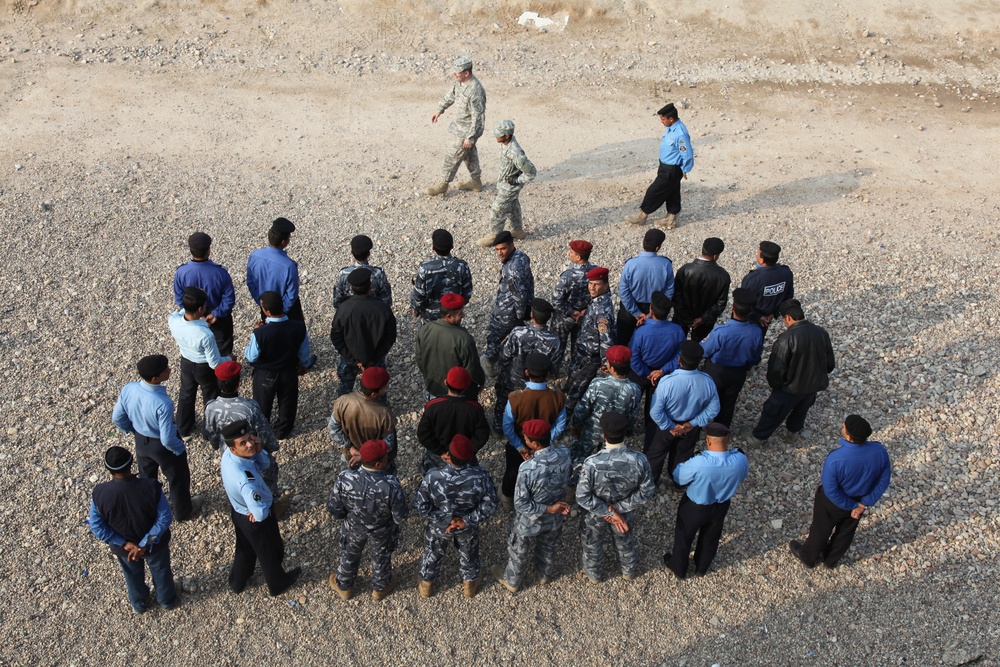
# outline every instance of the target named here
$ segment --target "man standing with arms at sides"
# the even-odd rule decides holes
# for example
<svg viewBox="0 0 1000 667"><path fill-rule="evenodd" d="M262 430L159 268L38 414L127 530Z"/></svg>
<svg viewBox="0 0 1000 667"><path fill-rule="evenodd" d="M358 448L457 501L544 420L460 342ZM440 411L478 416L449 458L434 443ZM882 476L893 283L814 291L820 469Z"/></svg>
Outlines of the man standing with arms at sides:
<svg viewBox="0 0 1000 667"><path fill-rule="evenodd" d="M471 272L467 262L451 255L454 243L452 234L445 229L437 229L432 234L433 257L421 263L414 279L410 302L411 312L413 316L427 322L440 319L440 299L446 293L459 294L467 303L471 298L473 287Z"/></svg>
<svg viewBox="0 0 1000 667"><path fill-rule="evenodd" d="M885 447L880 442L868 440L872 432L870 424L859 415L849 415L845 420L839 447L828 455L823 466L821 483L816 492L811 526L805 544L793 539L789 545L791 552L808 568L813 568L821 559L827 568L834 569L850 547L862 514L877 502L888 488L891 477L891 463Z"/></svg>
<svg viewBox="0 0 1000 667"><path fill-rule="evenodd" d="M105 451L104 464L112 479L98 485L93 489L89 512L89 526L95 536L108 544L119 563L124 574L130 603L136 613L144 613L149 606L150 590L144 581L147 564L156 590L157 603L167 611L177 606L178 600L171 569L169 547L172 513L159 483L155 478L140 478L131 472L133 457L125 448L114 446Z"/></svg>
<svg viewBox="0 0 1000 667"><path fill-rule="evenodd" d="M583 570L589 581L596 584L604 579L605 539L610 532L617 552L623 576L630 581L639 576L639 554L634 532L634 511L655 497L655 487L648 461L643 454L632 451L623 443L628 426L626 418L619 413L607 412L600 418L605 447L584 462L576 492L576 501L584 512L580 518Z"/></svg>
<svg viewBox="0 0 1000 667"><path fill-rule="evenodd" d="M676 274L674 284L675 291L673 299L674 311L673 321L681 326L686 334L690 331L692 341L700 342L707 336L726 307L731 280L728 272L718 265L717 261L725 247L724 242L720 239L713 237L704 240L701 256L693 262L683 265Z"/></svg>
<svg viewBox="0 0 1000 667"><path fill-rule="evenodd" d="M168 326L181 354L181 381L178 395L176 420L179 434L186 440L193 434L195 427L195 407L199 386L204 406L218 396L218 388L213 369L228 358L220 355L215 337L205 320L207 296L204 291L196 287L186 287L182 297L183 309L171 314L168 319ZM203 435L208 438L207 431L202 430Z"/></svg>
<svg viewBox="0 0 1000 667"><path fill-rule="evenodd" d="M444 381L452 367L460 366L469 371L472 382L464 392L467 397L476 398L485 381L485 377L474 339L461 324L464 314L465 299L457 294L447 293L441 296L441 318L419 328L416 335L415 355L418 367L424 379L424 391L427 398L448 394Z"/></svg>
<svg viewBox="0 0 1000 667"><path fill-rule="evenodd" d="M725 518L730 506L730 500L748 473L748 459L740 449L729 449L730 435L728 427L713 421L706 426L706 450L676 467L673 473L674 483L687 488L678 507L672 552L664 554L663 562L677 578L684 579L687 574L691 547L697 537L694 560L696 576L705 576L717 552Z"/></svg>
<svg viewBox="0 0 1000 667"><path fill-rule="evenodd" d="M618 313L617 342L628 346L635 328L641 325L648 313L652 292L662 291L669 301L674 296L674 275L671 259L657 254L666 236L660 229L650 229L645 234L642 245L643 249L638 256L626 261L622 271L619 286L620 307Z"/></svg>
<svg viewBox="0 0 1000 667"><path fill-rule="evenodd" d="M497 293L489 320L486 339L487 345L481 360L481 364L489 377L494 377L495 373L494 365L498 359L503 341L513 329L528 319L534 296L534 281L529 258L524 252L515 248L512 235L509 231L504 231L496 235L493 243L497 256L501 262Z"/></svg>
<svg viewBox="0 0 1000 667"><path fill-rule="evenodd" d="M373 294L372 272L364 267L354 269L348 278L353 295L337 309L331 327L330 338L339 355L338 368L339 382L338 397L353 390L357 375L372 366L385 366L387 354L396 342L397 334L397 321L390 307L383 301L376 298Z"/></svg>
<svg viewBox="0 0 1000 667"><path fill-rule="evenodd" d="M231 312L235 301L235 294L231 276L225 268L213 262L210 257L212 239L207 233L196 232L187 239L192 260L178 268L175 274L173 285L176 306L181 309L184 288L191 286L204 290L207 295L207 313L205 319L215 337L221 356L228 356L232 355L234 330Z"/></svg>
<svg viewBox="0 0 1000 667"><path fill-rule="evenodd" d="M755 296L749 289L737 288L733 293L732 317L726 323L716 326L702 343L705 361L703 369L714 381L719 395L720 410L714 421L727 426L731 426L738 398L745 383L749 370L760 362L763 344L763 331L757 323L747 321L755 302Z"/></svg>
<svg viewBox="0 0 1000 667"><path fill-rule="evenodd" d="M792 271L785 265L778 263L781 250L781 246L770 241L762 241L759 246L755 266L742 281L741 286L752 291L756 300L756 305L748 319L752 322L758 322L765 332L771 324L783 303L794 298L794 285Z"/></svg>
<svg viewBox="0 0 1000 667"><path fill-rule="evenodd" d="M458 190L482 191L481 171L476 143L483 133L485 120L486 94L480 82L473 74L473 60L465 55L455 58L452 71L455 82L450 90L441 101L431 119L432 123L436 123L440 117L450 106L455 105L457 115L447 130L452 136L444 161L441 182L425 189L425 193L432 196L443 195L454 178L460 165L465 162L471 179L458 185Z"/></svg>
<svg viewBox="0 0 1000 667"><path fill-rule="evenodd" d="M137 370L142 382L129 382L122 390L113 410L112 418L115 425L126 434L134 434L140 478L156 479L159 469L163 470L170 489L170 502L174 517L180 522L197 515L203 502L200 497L192 498L190 492L190 473L185 444L178 434L174 419L174 407L163 385L171 375L167 357L160 355L151 355L138 360Z"/></svg>
<svg viewBox="0 0 1000 667"><path fill-rule="evenodd" d="M248 259L246 284L255 303L259 304L264 292L271 291L278 293L282 301L282 311L291 321L305 321L299 297L299 276L297 263L288 257L286 249L290 242L291 234L296 230L295 225L281 216L274 220L268 234L268 246L253 252ZM311 367L314 356L305 367ZM261 320L265 317L262 311Z"/></svg>
<svg viewBox="0 0 1000 667"><path fill-rule="evenodd" d="M373 245L372 239L365 235L357 235L352 238L350 244L352 256L356 262L339 270L334 293L334 308L339 309L342 304L354 294L350 286L349 276L357 269L365 269L370 272L371 294L376 298L382 301L391 309L393 303L391 286L383 269L368 263Z"/></svg>
<svg viewBox="0 0 1000 667"><path fill-rule="evenodd" d="M661 108L657 114L662 125L666 128L661 141L657 176L648 188L638 211L634 214L627 217L625 221L630 224L644 224L650 214L657 210L661 205L665 205L667 213L666 218L656 221L657 225L669 230L676 228L676 218L681 210L681 178L685 179L694 166L694 153L689 133L684 123L679 120L677 109L674 104L670 103Z"/></svg>
<svg viewBox="0 0 1000 667"><path fill-rule="evenodd" d="M496 196L491 206L490 234L478 241L480 247L489 247L497 234L503 231L505 223L509 220L511 227L511 234L516 239L524 239L528 233L523 228L523 223L519 195L525 184L531 182L536 176L536 168L527 157L514 136L514 123L509 120L502 120L495 129L494 135L498 143L502 144L500 152Z"/></svg>
<svg viewBox="0 0 1000 667"><path fill-rule="evenodd" d="M563 355L569 354L571 360L575 351L577 333L584 315L591 301L586 274L595 267L589 260L594 246L585 240L574 240L569 243L568 256L570 266L560 274L553 292L552 301L555 311L551 327L560 337ZM562 366L562 357L557 365Z"/></svg>

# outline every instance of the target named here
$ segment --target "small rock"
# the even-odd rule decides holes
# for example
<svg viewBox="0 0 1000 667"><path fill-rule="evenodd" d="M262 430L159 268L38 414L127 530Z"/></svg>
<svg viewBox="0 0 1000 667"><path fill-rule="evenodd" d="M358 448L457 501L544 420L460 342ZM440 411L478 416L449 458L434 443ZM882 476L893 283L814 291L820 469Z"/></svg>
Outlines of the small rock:
<svg viewBox="0 0 1000 667"><path fill-rule="evenodd" d="M781 519L774 519L770 521L772 528L776 530L780 530L781 529L783 524L783 520Z"/></svg>

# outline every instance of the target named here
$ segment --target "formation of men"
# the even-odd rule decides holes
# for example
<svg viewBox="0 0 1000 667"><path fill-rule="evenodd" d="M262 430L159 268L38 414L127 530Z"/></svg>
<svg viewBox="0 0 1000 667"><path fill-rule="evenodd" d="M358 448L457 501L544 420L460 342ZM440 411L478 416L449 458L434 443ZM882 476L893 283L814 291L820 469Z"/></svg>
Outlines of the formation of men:
<svg viewBox="0 0 1000 667"><path fill-rule="evenodd" d="M420 264L413 280L408 312L417 322L415 357L427 401L417 427L421 455L401 457L396 417L389 404L389 359L398 337L391 287L383 269L369 263L374 242L363 234L350 240L353 263L339 270L329 339L337 352L339 385L327 425L342 468L331 488L326 508L341 523L339 564L328 583L344 600L353 596L365 545L372 559L371 596L381 601L398 587L391 560L411 508L426 521L417 590L422 597L433 596L449 544L457 546L463 595L473 598L483 582L479 540L499 505L509 517L508 562L488 569L504 589L522 590L532 553L540 585L556 576L556 549L566 520L579 517L583 575L595 583L606 578L605 543L611 539L624 578L640 576L636 510L655 496L662 477L680 496L673 542L662 563L679 579L686 578L694 545L694 573L704 576L715 558L730 504L750 470L748 455L730 445L732 423L748 373L763 360L764 337L776 316L785 324L768 355L766 376L771 392L754 427L737 431L745 445L762 448L783 423L792 442L801 436L809 410L836 365L826 330L806 319L788 267L778 262L782 248L769 240L759 243L756 266L733 293L729 320L719 323L729 304L731 276L717 264L726 244L716 237L705 239L699 256L676 271L661 249L680 209L679 182L694 165L690 139L672 104L658 111L665 128L660 171L633 224L666 203L668 218L644 234L640 255L627 261L619 278L617 317L609 269L590 263L594 245L579 238L568 243L568 265L554 286L551 302L537 296L529 255L514 243L525 236L517 194L537 173L514 138L514 122L501 121L494 133L502 151L490 235L479 242L499 258L498 282L482 348L461 323L474 290L468 262L451 255L455 240L445 228L431 233L432 256ZM286 569L278 520L289 507L277 485L279 442L294 435L300 378L315 362L299 298L298 265L286 253L296 225L278 217L268 232L267 246L252 253L247 263L246 284L261 316L247 336L243 357L253 368L252 400L239 396L242 365L233 359L235 294L228 271L210 260L212 239L200 231L188 237L192 260L178 269L172 286L179 310L167 318L180 355L181 378L176 410L163 385L172 375L167 356L150 354L135 365L141 381L126 384L113 411L115 426L134 436L139 476L132 475L133 455L119 446L107 451L103 462L113 480L96 488L90 510L92 531L116 554L125 576L130 604L140 614L150 606L143 565L149 565L161 608L177 605L167 546L170 523L196 517L202 501L191 497L187 447L195 443L197 391L205 404L201 434L221 455L219 470L237 543L228 581L232 592L243 592L258 562L271 596L294 585L302 569ZM888 455L864 419L851 414L843 424L841 445L827 459L807 541L790 543L791 552L810 568L820 561L832 568L845 556L862 513L882 496L892 475ZM476 141L483 133L486 96L466 57L455 61L455 83L431 120L456 105L442 181L427 194L443 195L462 163L471 175L458 189L482 190ZM498 485L481 464L491 436L504 443L505 470ZM396 472L417 460L422 479L410 502ZM491 378L495 397L489 409L478 399ZM628 448L625 439L643 432L642 452ZM156 480L161 469L169 486L165 495ZM705 451L695 452L704 432Z"/></svg>

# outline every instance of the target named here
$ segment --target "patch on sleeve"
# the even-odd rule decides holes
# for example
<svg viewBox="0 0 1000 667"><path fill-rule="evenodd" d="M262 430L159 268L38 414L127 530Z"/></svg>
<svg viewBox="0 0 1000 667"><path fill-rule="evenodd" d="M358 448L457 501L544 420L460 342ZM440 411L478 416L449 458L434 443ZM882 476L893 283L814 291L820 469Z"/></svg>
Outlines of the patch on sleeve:
<svg viewBox="0 0 1000 667"><path fill-rule="evenodd" d="M677 143L678 150L682 153L688 152L687 151L687 147L685 142L683 139L679 139Z"/></svg>
<svg viewBox="0 0 1000 667"><path fill-rule="evenodd" d="M608 319L604 318L600 318L597 322L597 329L599 333L603 334L608 331Z"/></svg>
<svg viewBox="0 0 1000 667"><path fill-rule="evenodd" d="M255 478L251 471L247 470L246 469L245 474L247 480L255 480Z"/></svg>
<svg viewBox="0 0 1000 667"><path fill-rule="evenodd" d="M262 497L260 493L255 491L252 495L253 500L258 503L262 501Z"/></svg>

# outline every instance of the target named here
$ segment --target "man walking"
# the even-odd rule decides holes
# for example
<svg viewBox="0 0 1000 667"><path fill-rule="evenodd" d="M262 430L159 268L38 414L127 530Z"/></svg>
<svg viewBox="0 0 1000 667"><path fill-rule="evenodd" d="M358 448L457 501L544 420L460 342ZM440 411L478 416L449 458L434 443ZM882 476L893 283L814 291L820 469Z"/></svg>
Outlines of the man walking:
<svg viewBox="0 0 1000 667"><path fill-rule="evenodd" d="M471 179L458 185L458 190L482 191L481 171L476 143L484 131L486 104L486 94L480 82L473 74L473 60L466 56L455 58L452 71L455 82L439 104L431 119L432 123L436 123L444 112L454 104L457 114L448 129L451 139L444 161L441 182L425 189L425 193L432 196L443 195L454 178L460 165L465 162Z"/></svg>
<svg viewBox="0 0 1000 667"><path fill-rule="evenodd" d="M535 178L537 172L535 167L527 157L514 136L514 123L509 120L501 120L494 131L494 136L501 145L498 170L497 193L491 207L490 234L478 241L479 247L489 247L497 234L504 230L505 222L510 222L512 236L516 239L526 238L527 233L524 229L519 195L524 186Z"/></svg>
<svg viewBox="0 0 1000 667"><path fill-rule="evenodd" d="M657 114L662 125L666 128L661 141L657 176L648 188L638 211L626 218L626 222L632 224L644 224L650 214L657 210L661 205L665 205L667 214L664 219L656 221L657 225L669 230L675 228L677 215L681 212L681 178L685 179L694 166L694 153L689 133L683 122L679 120L677 109L674 104L670 103L660 109Z"/></svg>

